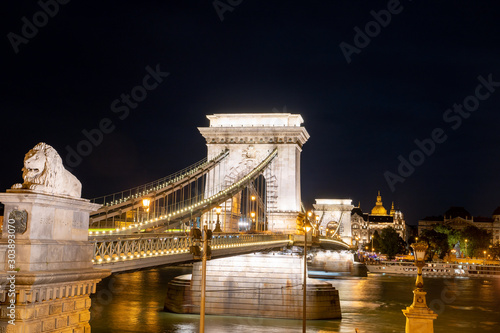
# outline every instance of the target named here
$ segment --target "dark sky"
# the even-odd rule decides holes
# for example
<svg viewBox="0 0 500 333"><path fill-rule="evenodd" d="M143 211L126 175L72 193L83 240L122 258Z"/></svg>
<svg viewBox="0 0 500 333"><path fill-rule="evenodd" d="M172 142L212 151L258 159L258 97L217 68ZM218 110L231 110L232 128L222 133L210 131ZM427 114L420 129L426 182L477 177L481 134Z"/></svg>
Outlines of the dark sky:
<svg viewBox="0 0 500 333"><path fill-rule="evenodd" d="M66 161L68 147L75 150L85 137L83 132L97 129L103 120L112 127L79 163L73 162L72 172L83 182L83 197L91 198L138 185L168 175L206 156L206 144L196 127L209 125L205 115L220 112L288 112L301 114L311 137L302 152L302 199L308 208L316 198L350 198L365 211L373 208L378 189L388 210L394 199L411 225L424 216L441 214L450 206L464 206L474 215L490 216L499 203L500 86L500 45L499 3L494 1L395 1L291 1L223 0L215 3L230 8L219 16L212 1L73 1L48 8L53 17L41 14L42 7L35 1L5 1L1 3L2 58L1 66L2 152L0 187L3 191L20 180L23 155L41 140L55 147ZM125 113L122 102L112 103L143 83L148 68L169 73L143 100ZM399 155L408 160L411 155L417 166L391 189L384 175L388 172L398 175ZM415 140L427 141L435 129L442 130L434 149L428 156L418 152ZM446 111L466 102L470 111ZM340 44L352 51L348 64ZM28 27L35 20L38 24L37 33ZM480 76L491 84L476 89L481 83ZM355 31L367 32L372 36L364 37ZM376 15L385 27L373 22Z"/></svg>

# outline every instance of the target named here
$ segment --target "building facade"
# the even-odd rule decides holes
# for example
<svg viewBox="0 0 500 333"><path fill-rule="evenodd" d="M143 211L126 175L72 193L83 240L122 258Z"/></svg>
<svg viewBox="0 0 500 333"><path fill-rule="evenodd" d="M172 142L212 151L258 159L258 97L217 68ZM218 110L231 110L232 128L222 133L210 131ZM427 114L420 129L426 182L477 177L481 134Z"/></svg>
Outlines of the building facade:
<svg viewBox="0 0 500 333"><path fill-rule="evenodd" d="M359 205L352 210L351 215L351 225L353 238L358 238L361 244L366 244L371 241L371 237L376 231L380 234L381 230L387 227L391 227L395 229L399 235L401 237L406 241L407 239L406 224L403 213L398 209L394 209L394 201L389 212L389 214L383 205L380 191L377 196L376 202L370 213L364 213Z"/></svg>
<svg viewBox="0 0 500 333"><path fill-rule="evenodd" d="M492 244L500 243L500 207L497 207L494 211L491 217L473 216L463 207L450 207L443 215L437 216L428 216L423 219L418 221L418 234L420 235L423 230L432 229L434 225L439 224L447 226L453 229L460 230L465 228L468 226L473 226L487 231L492 235Z"/></svg>

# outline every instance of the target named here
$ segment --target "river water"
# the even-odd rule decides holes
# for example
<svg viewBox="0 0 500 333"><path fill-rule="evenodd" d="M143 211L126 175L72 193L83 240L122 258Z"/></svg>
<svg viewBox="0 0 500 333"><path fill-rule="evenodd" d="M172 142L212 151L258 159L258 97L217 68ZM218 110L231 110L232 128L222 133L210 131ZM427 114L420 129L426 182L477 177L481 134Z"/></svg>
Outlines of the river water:
<svg viewBox="0 0 500 333"><path fill-rule="evenodd" d="M91 322L92 333L117 332L186 333L199 332L199 315L182 315L164 312L163 305L167 283L176 276L191 273L191 267L164 267L154 269L112 275L99 283L96 294L92 295ZM361 333L369 332L373 333L404 332L405 318L401 310L411 305L414 277L374 275L364 276L337 276L328 280L339 290L343 318L336 320L321 320L307 321L308 332L345 332L354 333L357 327ZM428 305L439 315L434 325L436 333L496 332L500 332L500 279L464 278L424 278ZM243 333L252 332L279 333L302 332L302 320L288 320L253 318L226 316L206 316L205 332L230 333Z"/></svg>

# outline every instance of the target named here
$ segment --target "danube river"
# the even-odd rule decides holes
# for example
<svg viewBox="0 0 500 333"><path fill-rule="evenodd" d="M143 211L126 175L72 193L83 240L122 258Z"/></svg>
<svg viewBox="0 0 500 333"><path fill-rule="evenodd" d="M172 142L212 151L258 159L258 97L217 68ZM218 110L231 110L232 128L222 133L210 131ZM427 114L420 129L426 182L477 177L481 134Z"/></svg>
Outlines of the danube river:
<svg viewBox="0 0 500 333"><path fill-rule="evenodd" d="M154 269L112 275L99 283L96 294L92 295L91 324L93 333L118 332L150 332L155 333L170 332L185 333L198 332L199 316L191 315L181 315L163 312L163 305L167 284L173 277L192 272L189 267L165 267ZM373 275L366 277L337 277L329 280L339 291L343 318L338 320L322 320L308 321L308 332L345 332L354 333L357 327L361 333L369 332L373 333L404 332L405 318L401 310L412 303L414 278L410 277ZM439 315L434 325L436 333L445 332L463 333L470 332L497 332L500 325L500 279L460 278L424 278L427 302ZM301 320L287 320L221 316L207 316L205 332L229 333L236 332L290 333L303 331Z"/></svg>

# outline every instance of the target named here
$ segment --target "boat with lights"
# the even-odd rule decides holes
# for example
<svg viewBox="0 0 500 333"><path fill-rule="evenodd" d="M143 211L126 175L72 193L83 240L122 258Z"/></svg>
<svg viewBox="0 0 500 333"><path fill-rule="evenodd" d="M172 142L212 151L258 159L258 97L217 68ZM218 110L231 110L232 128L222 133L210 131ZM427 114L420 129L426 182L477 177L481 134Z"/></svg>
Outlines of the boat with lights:
<svg viewBox="0 0 500 333"><path fill-rule="evenodd" d="M487 265L475 263L457 263L435 262L428 262L422 269L423 276L450 277L493 277L500 278L500 265ZM417 268L413 262L401 262L384 261L374 264L365 264L369 273L393 275L417 275Z"/></svg>

